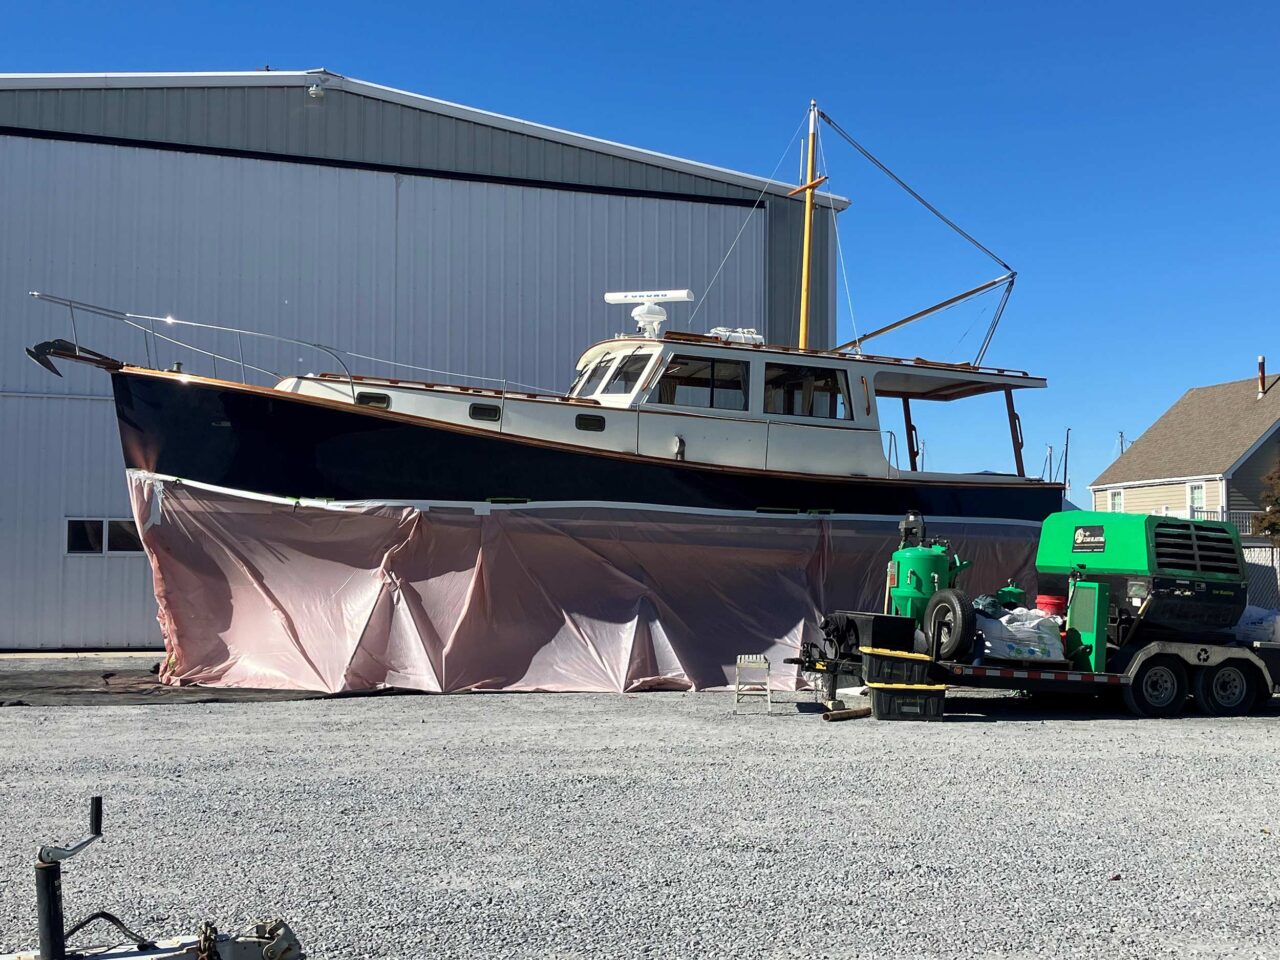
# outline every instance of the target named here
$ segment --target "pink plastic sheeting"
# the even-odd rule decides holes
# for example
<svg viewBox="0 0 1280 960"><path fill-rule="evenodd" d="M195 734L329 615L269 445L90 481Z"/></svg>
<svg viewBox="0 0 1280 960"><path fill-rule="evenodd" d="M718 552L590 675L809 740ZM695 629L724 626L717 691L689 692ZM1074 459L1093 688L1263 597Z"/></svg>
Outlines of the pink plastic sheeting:
<svg viewBox="0 0 1280 960"><path fill-rule="evenodd" d="M362 504L327 507L274 502L131 472L129 480L134 512L153 571L159 619L169 655L160 676L165 683L339 692L396 687L424 690L627 691L658 689L700 690L732 684L734 659L741 653L765 653L772 663L775 689L796 689L799 677L782 659L797 654L803 637L816 638L822 613L836 609L881 609L887 557L898 544L895 522L783 517L719 517L637 509L497 507L480 516L469 510ZM1027 524L931 524L929 533L945 535L974 566L960 581L973 592L994 589L1015 575L1028 587L1037 528Z"/></svg>

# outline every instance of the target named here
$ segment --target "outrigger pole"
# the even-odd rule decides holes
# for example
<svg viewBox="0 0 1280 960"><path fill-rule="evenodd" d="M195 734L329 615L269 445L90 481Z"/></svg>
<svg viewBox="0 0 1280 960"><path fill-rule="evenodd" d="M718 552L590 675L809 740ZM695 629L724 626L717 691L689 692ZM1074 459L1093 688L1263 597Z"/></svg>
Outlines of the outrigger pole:
<svg viewBox="0 0 1280 960"><path fill-rule="evenodd" d="M865 341L881 335L933 314L1002 285L1007 285L1000 304L1001 313L1016 279L1016 272L1012 272L986 282L974 288L940 302L916 313L879 328L834 348L837 352L849 349L858 350ZM979 365L994 332L994 325L989 330L987 337L974 365Z"/></svg>

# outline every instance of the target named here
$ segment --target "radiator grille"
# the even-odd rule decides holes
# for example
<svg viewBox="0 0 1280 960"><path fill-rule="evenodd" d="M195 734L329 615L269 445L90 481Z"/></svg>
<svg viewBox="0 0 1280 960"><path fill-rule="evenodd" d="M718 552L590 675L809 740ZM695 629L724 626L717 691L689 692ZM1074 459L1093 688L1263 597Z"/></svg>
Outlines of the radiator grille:
<svg viewBox="0 0 1280 960"><path fill-rule="evenodd" d="M1233 537L1226 528L1186 522L1162 521L1154 526L1155 565L1161 569L1173 569L1197 573L1209 573L1242 576L1238 551Z"/></svg>

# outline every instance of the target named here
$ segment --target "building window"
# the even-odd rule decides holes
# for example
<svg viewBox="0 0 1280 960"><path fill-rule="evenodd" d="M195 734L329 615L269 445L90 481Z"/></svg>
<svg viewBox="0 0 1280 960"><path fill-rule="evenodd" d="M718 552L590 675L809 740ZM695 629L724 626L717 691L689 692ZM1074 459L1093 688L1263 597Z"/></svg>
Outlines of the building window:
<svg viewBox="0 0 1280 960"><path fill-rule="evenodd" d="M1108 493L1109 507L1109 512L1119 513L1124 511L1123 498L1123 490L1113 490Z"/></svg>
<svg viewBox="0 0 1280 960"><path fill-rule="evenodd" d="M851 418L851 405L849 401L846 375L844 371L831 368L782 364L765 364L765 413L844 420Z"/></svg>
<svg viewBox="0 0 1280 960"><path fill-rule="evenodd" d="M632 354L619 362L612 376L602 392L608 394L629 394L634 391L652 356L651 352Z"/></svg>
<svg viewBox="0 0 1280 960"><path fill-rule="evenodd" d="M140 553L143 549L136 525L132 519L124 520L113 519L107 521L107 553Z"/></svg>
<svg viewBox="0 0 1280 960"><path fill-rule="evenodd" d="M133 519L67 518L66 523L66 554L73 555L135 554L144 551Z"/></svg>
<svg viewBox="0 0 1280 960"><path fill-rule="evenodd" d="M99 554L103 553L104 542L103 537L103 521L99 519L84 519L76 518L66 520L66 553L71 554Z"/></svg>
<svg viewBox="0 0 1280 960"><path fill-rule="evenodd" d="M741 411L747 410L747 387L748 365L744 362L694 356L673 356L668 364L658 385L655 402L662 404Z"/></svg>
<svg viewBox="0 0 1280 960"><path fill-rule="evenodd" d="M1202 483L1192 483L1188 485L1188 505L1191 518L1197 518L1204 512L1205 506L1205 485Z"/></svg>

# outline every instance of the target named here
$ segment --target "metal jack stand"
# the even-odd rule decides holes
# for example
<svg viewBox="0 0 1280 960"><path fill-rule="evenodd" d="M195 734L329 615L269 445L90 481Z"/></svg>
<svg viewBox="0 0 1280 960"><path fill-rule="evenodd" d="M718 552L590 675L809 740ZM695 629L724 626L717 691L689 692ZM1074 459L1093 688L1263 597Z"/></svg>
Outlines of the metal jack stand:
<svg viewBox="0 0 1280 960"><path fill-rule="evenodd" d="M39 848L35 870L39 951L39 960L88 960L191 960L305 960L303 949L287 923L279 919L256 923L244 932L234 935L220 934L211 923L203 923L195 937L182 937L158 941L141 936L108 911L97 911L69 928L65 928L61 880L61 864L79 853L102 836L102 797L95 796L90 799L88 836L68 848L44 845ZM89 948L88 952L67 949L67 939L99 920L109 924L125 938L125 943L110 947ZM2 956L0 960L37 960L30 951Z"/></svg>
<svg viewBox="0 0 1280 960"><path fill-rule="evenodd" d="M41 960L67 960L66 939L99 919L110 924L142 950L154 948L155 944L131 930L118 918L106 911L98 911L85 918L68 930L64 928L64 918L61 881L61 863L75 856L102 837L102 797L96 795L90 799L89 816L89 835L67 849L45 844L39 848L35 869L39 947Z"/></svg>

